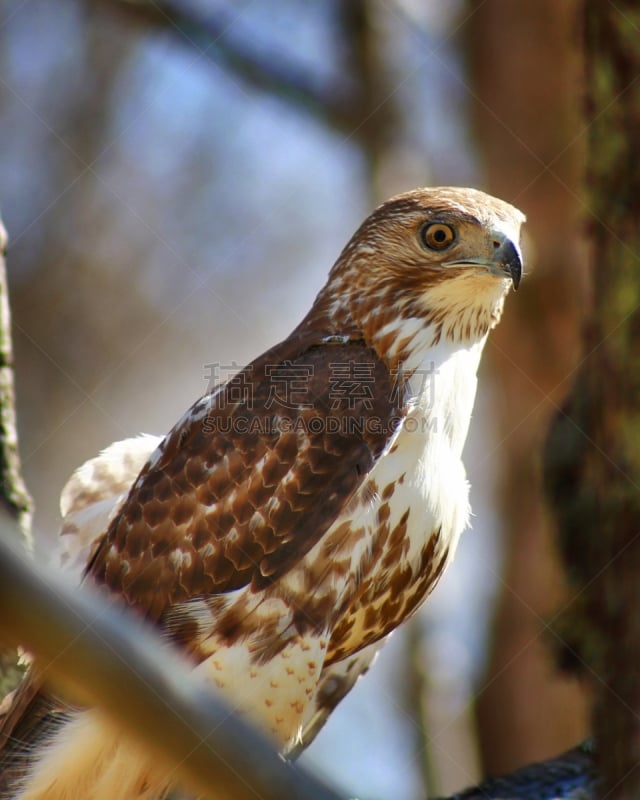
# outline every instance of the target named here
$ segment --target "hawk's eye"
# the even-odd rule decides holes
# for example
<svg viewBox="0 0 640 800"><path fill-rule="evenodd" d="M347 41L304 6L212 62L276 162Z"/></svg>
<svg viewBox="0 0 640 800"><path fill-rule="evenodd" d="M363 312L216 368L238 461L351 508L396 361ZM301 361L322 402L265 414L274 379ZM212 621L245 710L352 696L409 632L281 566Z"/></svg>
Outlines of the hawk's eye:
<svg viewBox="0 0 640 800"><path fill-rule="evenodd" d="M421 237L424 244L429 248L433 250L443 250L450 246L455 238L455 232L450 226L440 223L433 223L425 226L421 232Z"/></svg>

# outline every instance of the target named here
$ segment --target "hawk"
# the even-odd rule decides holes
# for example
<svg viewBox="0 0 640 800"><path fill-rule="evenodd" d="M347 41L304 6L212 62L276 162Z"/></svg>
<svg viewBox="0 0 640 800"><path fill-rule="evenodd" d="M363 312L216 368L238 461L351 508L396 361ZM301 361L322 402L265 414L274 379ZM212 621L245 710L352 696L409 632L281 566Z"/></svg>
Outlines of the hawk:
<svg viewBox="0 0 640 800"><path fill-rule="evenodd" d="M517 288L523 271L518 236L525 217L511 205L472 188L422 188L396 196L377 208L362 224L342 252L308 314L289 336L197 401L162 440L146 437L117 443L77 472L61 495L67 557L84 560L85 578L121 598L183 651L198 677L223 694L230 705L263 729L284 753L295 753L311 741L333 709L365 670L388 635L420 606L450 562L469 516L468 485L461 456L476 393L476 373L487 334L498 323L509 288ZM19 690L5 721L6 752L24 765L12 796L26 800L151 800L165 795L171 782L169 769L123 738L98 710L63 708L32 683L32 691Z"/></svg>

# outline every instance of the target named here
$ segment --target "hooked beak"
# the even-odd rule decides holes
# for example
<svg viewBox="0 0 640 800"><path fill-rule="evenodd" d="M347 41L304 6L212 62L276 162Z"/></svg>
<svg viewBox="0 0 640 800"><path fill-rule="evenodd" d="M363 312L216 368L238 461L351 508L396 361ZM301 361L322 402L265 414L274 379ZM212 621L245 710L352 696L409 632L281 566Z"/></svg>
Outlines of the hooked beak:
<svg viewBox="0 0 640 800"><path fill-rule="evenodd" d="M442 266L461 267L483 267L493 274L504 276L505 272L511 278L514 290L518 289L522 275L522 259L518 246L502 233L494 233L493 238L494 253L491 259L470 258L457 261L445 262Z"/></svg>
<svg viewBox="0 0 640 800"><path fill-rule="evenodd" d="M521 280L522 274L522 261L519 249L508 237L501 237L493 242L497 246L494 255L494 263L508 273L512 280L514 290L517 290Z"/></svg>

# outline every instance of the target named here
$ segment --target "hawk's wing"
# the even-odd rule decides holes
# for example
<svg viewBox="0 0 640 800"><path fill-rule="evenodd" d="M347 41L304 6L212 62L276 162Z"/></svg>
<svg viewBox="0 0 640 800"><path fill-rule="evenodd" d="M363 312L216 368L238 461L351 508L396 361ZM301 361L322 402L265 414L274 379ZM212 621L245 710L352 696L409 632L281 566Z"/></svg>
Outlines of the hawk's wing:
<svg viewBox="0 0 640 800"><path fill-rule="evenodd" d="M364 479L393 434L402 411L391 375L372 349L359 342L316 336L313 342L290 341L264 355L219 390L197 402L161 443L150 436L114 444L78 470L62 492L64 555L75 563L93 546L95 552L87 570L156 620L169 607L191 598L230 590L252 582L259 587L287 571L326 531ZM2 755L18 776L28 766L34 745L49 737L68 716L65 707L40 692L40 681L32 674L26 677L0 723L0 733L6 736ZM331 690L326 692L327 698L310 724L316 733L329 712ZM357 671L345 668L344 686L352 686ZM94 543L95 536L110 522L109 530Z"/></svg>
<svg viewBox="0 0 640 800"><path fill-rule="evenodd" d="M250 584L256 591L267 586L297 563L331 526L392 438L402 411L400 394L386 365L362 342L310 333L303 337L291 337L249 365L220 389L198 401L168 435L145 466L121 510L102 539L87 571L155 621L172 605L196 597L228 592Z"/></svg>

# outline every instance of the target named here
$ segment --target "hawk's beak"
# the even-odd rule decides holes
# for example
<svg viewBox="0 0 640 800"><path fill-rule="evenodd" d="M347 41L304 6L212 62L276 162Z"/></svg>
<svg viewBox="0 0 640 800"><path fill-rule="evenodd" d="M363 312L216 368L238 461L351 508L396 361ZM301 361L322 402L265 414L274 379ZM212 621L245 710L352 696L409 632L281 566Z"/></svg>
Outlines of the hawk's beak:
<svg viewBox="0 0 640 800"><path fill-rule="evenodd" d="M496 275L504 276L505 272L511 279L515 291L518 287L522 276L522 260L519 248L506 236L500 233L494 233L492 241L494 250L491 259L479 258L468 258L442 263L446 267L481 267Z"/></svg>
<svg viewBox="0 0 640 800"><path fill-rule="evenodd" d="M519 249L509 238L500 236L493 240L495 249L493 262L511 277L514 289L517 290L522 276L522 260Z"/></svg>

